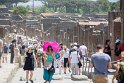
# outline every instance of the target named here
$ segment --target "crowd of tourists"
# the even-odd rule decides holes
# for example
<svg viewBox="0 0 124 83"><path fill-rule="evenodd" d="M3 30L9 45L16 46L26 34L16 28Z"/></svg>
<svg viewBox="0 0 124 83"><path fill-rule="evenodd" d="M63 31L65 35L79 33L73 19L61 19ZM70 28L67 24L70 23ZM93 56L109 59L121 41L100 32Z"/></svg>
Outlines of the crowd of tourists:
<svg viewBox="0 0 124 83"><path fill-rule="evenodd" d="M33 78L33 72L35 67L43 68L43 79L46 81L43 83L50 83L54 74L57 73L57 68L59 71L58 75L64 74L71 73L71 76L76 75L82 75L82 70L81 72L82 67L85 67L85 60L89 60L89 57L91 58L90 67L93 68L94 68L93 83L108 83L108 69L112 68L112 61L111 59L113 55L112 56L111 49L112 51L110 43L112 42L110 40L106 40L105 45L101 45L101 44L96 45L96 52L93 54L89 56L87 46L83 45L85 44L79 45L76 43L71 44L70 47L70 48L65 45L57 43L58 42L50 42L38 43L33 45L29 45L27 48L25 45L21 44L17 44L17 40L13 40L9 46L1 39L0 38L0 67L2 67L1 64L1 62L6 63L7 63L8 60L7 59L8 54L10 51L10 63L12 64L14 63L15 49L17 47L18 47L20 55L20 67L24 67L23 68L26 72L26 83L30 82L33 83L32 76ZM117 66L115 66L116 71L114 75L113 76L112 83L114 83L115 77L118 82L119 83L124 83L124 43L120 43L122 42L120 40L116 40L115 44L115 48L114 53L116 57ZM1 60L2 57L2 62Z"/></svg>

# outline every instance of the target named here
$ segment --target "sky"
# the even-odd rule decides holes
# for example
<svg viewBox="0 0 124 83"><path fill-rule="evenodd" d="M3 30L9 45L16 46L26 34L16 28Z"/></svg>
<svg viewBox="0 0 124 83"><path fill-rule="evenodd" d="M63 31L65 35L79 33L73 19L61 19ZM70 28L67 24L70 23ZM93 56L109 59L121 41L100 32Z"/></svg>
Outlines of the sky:
<svg viewBox="0 0 124 83"><path fill-rule="evenodd" d="M108 0L111 2L117 2L119 0ZM98 0L94 0L92 1L96 1Z"/></svg>
<svg viewBox="0 0 124 83"><path fill-rule="evenodd" d="M30 5L28 6L32 6L33 2L32 4L32 0L28 1L30 2L22 3L18 3L18 5L25 6ZM38 7L43 5L41 1L35 1L34 4L35 7Z"/></svg>
<svg viewBox="0 0 124 83"><path fill-rule="evenodd" d="M24 3L20 3L17 5L25 6L30 5L28 6L32 6L32 0L28 1L30 2ZM40 1L35 1L34 6L37 7L42 6L42 2ZM115 2L119 0L117 0L110 0L108 1ZM96 1L98 0L94 0L92 1Z"/></svg>

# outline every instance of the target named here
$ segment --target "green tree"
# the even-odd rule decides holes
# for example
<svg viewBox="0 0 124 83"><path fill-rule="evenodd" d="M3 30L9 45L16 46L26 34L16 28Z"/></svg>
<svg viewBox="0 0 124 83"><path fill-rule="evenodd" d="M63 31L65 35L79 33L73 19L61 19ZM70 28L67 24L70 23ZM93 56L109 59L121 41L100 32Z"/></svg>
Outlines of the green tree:
<svg viewBox="0 0 124 83"><path fill-rule="evenodd" d="M0 0L0 4L4 4L9 0Z"/></svg>
<svg viewBox="0 0 124 83"><path fill-rule="evenodd" d="M120 8L120 2L119 1L117 2L111 2L111 11L115 10L119 10Z"/></svg>
<svg viewBox="0 0 124 83"><path fill-rule="evenodd" d="M27 8L26 8L22 6L18 6L14 8L14 10L13 14L24 16L26 16L28 12Z"/></svg>
<svg viewBox="0 0 124 83"><path fill-rule="evenodd" d="M97 4L99 5L98 8L99 6L99 11L102 12L106 12L110 11L110 2L107 0L97 0Z"/></svg>
<svg viewBox="0 0 124 83"><path fill-rule="evenodd" d="M45 2L45 6L49 12L50 9L50 11L52 10L54 12L58 12L73 13L81 13L85 14L100 13L105 13L109 12L109 11L114 9L118 9L119 7L118 3L119 1L116 3L112 3L108 1L110 0L99 0L95 1L89 0L44 0Z"/></svg>
<svg viewBox="0 0 124 83"><path fill-rule="evenodd" d="M13 3L17 4L19 2L26 2L30 0L0 0L0 4Z"/></svg>

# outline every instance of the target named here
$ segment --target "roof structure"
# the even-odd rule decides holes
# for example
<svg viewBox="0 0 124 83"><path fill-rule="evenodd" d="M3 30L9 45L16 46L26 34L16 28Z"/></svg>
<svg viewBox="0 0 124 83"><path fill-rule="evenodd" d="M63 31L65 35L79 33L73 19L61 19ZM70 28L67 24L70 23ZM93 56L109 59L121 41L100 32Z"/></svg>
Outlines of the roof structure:
<svg viewBox="0 0 124 83"><path fill-rule="evenodd" d="M84 22L79 22L80 27L81 26L86 26L84 25L91 26L97 26L101 24L108 24L108 22L106 21L97 22L93 21L88 21Z"/></svg>
<svg viewBox="0 0 124 83"><path fill-rule="evenodd" d="M10 20L8 19L0 19L0 25L6 25L4 26L9 25L10 25Z"/></svg>
<svg viewBox="0 0 124 83"><path fill-rule="evenodd" d="M117 17L119 18L114 19L114 22L121 22L121 17Z"/></svg>

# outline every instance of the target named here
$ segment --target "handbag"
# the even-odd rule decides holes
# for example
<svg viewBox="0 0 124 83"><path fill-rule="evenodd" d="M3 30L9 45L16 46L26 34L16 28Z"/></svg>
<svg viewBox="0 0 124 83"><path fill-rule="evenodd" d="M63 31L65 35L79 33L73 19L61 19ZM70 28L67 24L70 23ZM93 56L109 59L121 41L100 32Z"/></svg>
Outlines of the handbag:
<svg viewBox="0 0 124 83"><path fill-rule="evenodd" d="M53 63L55 62L52 62L52 66L49 68L48 72L56 73L55 72L54 64Z"/></svg>
<svg viewBox="0 0 124 83"><path fill-rule="evenodd" d="M47 71L54 73L55 73L55 68L53 66Z"/></svg>

